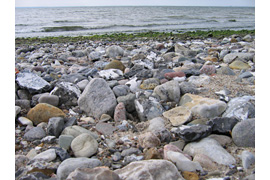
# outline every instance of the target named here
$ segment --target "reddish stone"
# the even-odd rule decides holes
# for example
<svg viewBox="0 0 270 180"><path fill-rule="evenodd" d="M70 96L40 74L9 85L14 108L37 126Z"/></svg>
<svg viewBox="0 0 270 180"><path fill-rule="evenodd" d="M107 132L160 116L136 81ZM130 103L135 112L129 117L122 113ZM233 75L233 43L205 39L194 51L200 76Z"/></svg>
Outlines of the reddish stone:
<svg viewBox="0 0 270 180"><path fill-rule="evenodd" d="M41 66L36 66L32 68L32 71L38 71L36 72L40 71L42 73L45 71L43 67Z"/></svg>
<svg viewBox="0 0 270 180"><path fill-rule="evenodd" d="M205 65L200 69L200 73L202 74L211 75L215 73L216 69L214 65Z"/></svg>
<svg viewBox="0 0 270 180"><path fill-rule="evenodd" d="M19 72L19 71L16 67L15 69L15 74L18 74Z"/></svg>
<svg viewBox="0 0 270 180"><path fill-rule="evenodd" d="M175 77L184 77L185 75L185 73L180 71L181 72L171 72L167 73L164 75L166 79L169 79L170 80L174 78Z"/></svg>
<svg viewBox="0 0 270 180"><path fill-rule="evenodd" d="M156 48L157 50L161 50L165 48L164 44L160 43L161 44L157 44Z"/></svg>
<svg viewBox="0 0 270 180"><path fill-rule="evenodd" d="M125 106L123 102L120 102L115 108L114 114L114 118L115 122L120 122L127 119L126 116L126 111Z"/></svg>

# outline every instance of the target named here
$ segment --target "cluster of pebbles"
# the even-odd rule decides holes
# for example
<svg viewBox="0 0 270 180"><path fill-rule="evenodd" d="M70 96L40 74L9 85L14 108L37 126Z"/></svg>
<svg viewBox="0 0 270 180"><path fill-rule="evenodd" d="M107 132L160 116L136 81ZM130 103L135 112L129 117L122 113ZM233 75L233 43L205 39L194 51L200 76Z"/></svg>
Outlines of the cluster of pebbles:
<svg viewBox="0 0 270 180"><path fill-rule="evenodd" d="M221 39L185 39L153 40L141 39L123 42L95 41L83 41L71 43L21 45L16 47L15 66L16 77L15 82L15 134L16 138L15 147L15 179L98 179L117 180L158 179L162 180L199 179L243 179L250 180L255 179L255 38L249 34L244 37L234 35Z"/></svg>

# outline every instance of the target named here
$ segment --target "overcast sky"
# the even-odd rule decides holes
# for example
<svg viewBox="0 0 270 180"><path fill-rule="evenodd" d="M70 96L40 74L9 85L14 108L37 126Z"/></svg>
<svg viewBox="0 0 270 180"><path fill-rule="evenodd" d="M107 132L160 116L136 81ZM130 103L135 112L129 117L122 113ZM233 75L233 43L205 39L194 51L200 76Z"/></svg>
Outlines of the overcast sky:
<svg viewBox="0 0 270 180"><path fill-rule="evenodd" d="M15 6L18 7L41 7L46 6L44 7L51 6L119 6L140 5L148 5L159 6L163 5L174 6L250 6L254 7L255 5L255 0L15 0Z"/></svg>

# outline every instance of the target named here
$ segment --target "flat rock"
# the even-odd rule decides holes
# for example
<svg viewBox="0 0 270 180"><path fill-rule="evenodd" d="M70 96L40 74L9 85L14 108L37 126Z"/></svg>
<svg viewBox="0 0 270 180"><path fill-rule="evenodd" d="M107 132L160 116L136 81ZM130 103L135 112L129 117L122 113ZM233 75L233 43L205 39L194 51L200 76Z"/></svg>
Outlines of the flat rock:
<svg viewBox="0 0 270 180"><path fill-rule="evenodd" d="M78 136L83 133L87 133L92 136L96 139L98 138L98 135L96 133L92 132L91 131L84 128L80 126L74 125L73 126L69 126L67 127L62 131L61 135L70 135L74 137L74 138Z"/></svg>
<svg viewBox="0 0 270 180"><path fill-rule="evenodd" d="M96 124L96 130L100 133L106 135L112 135L115 130L116 130L118 129L111 124L107 123L100 122Z"/></svg>
<svg viewBox="0 0 270 180"><path fill-rule="evenodd" d="M222 147L217 141L211 138L205 138L197 142L192 142L186 145L184 149L184 152L194 157L197 154L203 154L207 156L213 161L219 164L228 165L235 164L236 162L236 161L233 156L232 156L224 149Z"/></svg>
<svg viewBox="0 0 270 180"><path fill-rule="evenodd" d="M240 120L245 120L249 118L255 118L255 106L253 102L255 99L255 97L253 96L244 96L242 97L238 97L231 99L227 105L228 106L226 110L222 115L222 117L235 117Z"/></svg>
<svg viewBox="0 0 270 180"><path fill-rule="evenodd" d="M139 161L133 162L124 167L124 168L113 171L116 173L124 180L131 180L146 179L165 180L163 179L170 180L184 180L184 179L178 171L174 164L166 160L142 160L144 161Z"/></svg>
<svg viewBox="0 0 270 180"><path fill-rule="evenodd" d="M90 82L86 87L82 94L81 95L78 100L78 104L80 108L81 109L86 112L89 116L94 116L94 117L99 119L102 114L107 114L112 115L114 111L116 104L117 106L116 98L113 92L109 86L104 79L99 78L95 78L90 81Z"/></svg>
<svg viewBox="0 0 270 180"><path fill-rule="evenodd" d="M191 111L192 113L192 115L196 115L203 118L213 118L222 114L226 109L227 105L226 103L215 99L205 98L200 96L187 93L181 98L179 105L185 107Z"/></svg>
<svg viewBox="0 0 270 180"><path fill-rule="evenodd" d="M64 112L58 108L53 106L49 104L44 103L40 103L30 110L27 114L27 118L31 120L34 124L35 125L36 125L42 122L48 122L50 118L55 117L64 117L66 116Z"/></svg>
<svg viewBox="0 0 270 180"><path fill-rule="evenodd" d="M228 75L236 75L234 71L230 68L226 66L227 67L222 67L216 70L217 72L217 74Z"/></svg>
<svg viewBox="0 0 270 180"><path fill-rule="evenodd" d="M21 124L27 126L28 125L33 126L33 122L29 119L25 117L19 117L18 120Z"/></svg>
<svg viewBox="0 0 270 180"><path fill-rule="evenodd" d="M33 159L34 160L38 159L39 160L43 160L47 162L50 162L54 160L55 158L56 160L56 154L55 149L49 149L36 155Z"/></svg>
<svg viewBox="0 0 270 180"><path fill-rule="evenodd" d="M200 86L209 84L211 80L209 76L204 74L203 74L199 76L192 76L188 78L188 82L189 82L198 86Z"/></svg>
<svg viewBox="0 0 270 180"><path fill-rule="evenodd" d="M161 85L156 86L154 89L154 93L157 94L160 99L166 102L167 101L172 101L178 103L180 99L181 94L179 85L177 81L173 80L168 82L167 82Z"/></svg>
<svg viewBox="0 0 270 180"><path fill-rule="evenodd" d="M81 134L75 138L73 140L71 143L71 148L74 153L75 156L78 157L89 157L96 153L98 148L98 144L94 137L93 137L87 133L83 133Z"/></svg>
<svg viewBox="0 0 270 180"><path fill-rule="evenodd" d="M172 124L174 126L178 126L183 124L191 120L192 116L192 114L190 110L185 107L179 106L178 106L163 113L163 116L168 119L169 119L169 120Z"/></svg>
<svg viewBox="0 0 270 180"><path fill-rule="evenodd" d="M18 85L22 88L24 88L28 90L31 94L45 92L49 90L51 86L50 85L49 83L42 78L38 76L38 75L34 73L29 73L27 72L23 73L21 72L17 74L16 81Z"/></svg>
<svg viewBox="0 0 270 180"><path fill-rule="evenodd" d="M243 61L240 60L236 60L232 62L229 66L231 69L236 69L240 70L245 69L249 69L250 67L248 64L243 62Z"/></svg>
<svg viewBox="0 0 270 180"><path fill-rule="evenodd" d="M45 137L46 136L46 132L40 127L33 127L33 128L29 130L29 131L24 134L24 140L25 138L28 142L29 141L39 140Z"/></svg>
<svg viewBox="0 0 270 180"><path fill-rule="evenodd" d="M79 158L69 158L63 161L59 166L57 170L57 179L60 180L65 180L71 172L72 172L77 168L93 168L101 165L101 162L97 159L90 159L85 157L81 157Z"/></svg>
<svg viewBox="0 0 270 180"><path fill-rule="evenodd" d="M232 131L232 137L233 141L237 146L242 147L255 147L255 119L249 119L240 122L235 125Z"/></svg>
<svg viewBox="0 0 270 180"><path fill-rule="evenodd" d="M121 180L119 176L119 175L112 171L107 167L96 167L92 169L90 168L78 168L71 172L67 178L67 180L76 180L81 179L98 180Z"/></svg>

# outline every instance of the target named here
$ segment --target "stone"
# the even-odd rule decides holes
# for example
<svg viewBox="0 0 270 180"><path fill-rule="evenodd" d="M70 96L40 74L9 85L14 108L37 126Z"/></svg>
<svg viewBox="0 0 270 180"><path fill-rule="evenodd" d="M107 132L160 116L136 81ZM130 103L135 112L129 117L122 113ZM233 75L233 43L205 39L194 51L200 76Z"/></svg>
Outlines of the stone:
<svg viewBox="0 0 270 180"><path fill-rule="evenodd" d="M199 162L202 167L208 171L213 171L217 169L217 164L210 159L207 155L201 154L196 154L193 159L194 162Z"/></svg>
<svg viewBox="0 0 270 180"><path fill-rule="evenodd" d="M59 82L61 83L56 83L55 87L51 92L50 94L55 95L59 97L59 105L72 106L77 106L77 101L81 94L81 92L78 86L75 84L68 82Z"/></svg>
<svg viewBox="0 0 270 180"><path fill-rule="evenodd" d="M28 141L40 140L41 139L45 137L46 136L46 132L40 127L33 127L33 128L29 130L29 131L24 134L24 139Z"/></svg>
<svg viewBox="0 0 270 180"><path fill-rule="evenodd" d="M50 162L54 160L55 158L56 160L56 154L55 149L49 149L36 155L33 159L34 160L43 160L47 162Z"/></svg>
<svg viewBox="0 0 270 180"><path fill-rule="evenodd" d="M151 132L147 132L145 133L140 135L138 139L139 143L140 146L144 148L147 148L156 147L160 145L160 141L158 137L154 134Z"/></svg>
<svg viewBox="0 0 270 180"><path fill-rule="evenodd" d="M253 74L252 73L247 71L248 72L244 72L239 75L238 78L243 79L241 78L246 78L253 77Z"/></svg>
<svg viewBox="0 0 270 180"><path fill-rule="evenodd" d="M165 111L163 114L163 116L169 120L173 126L178 126L183 124L191 120L192 116L192 114L190 110L185 107L179 106L177 107L176 107L168 111Z"/></svg>
<svg viewBox="0 0 270 180"><path fill-rule="evenodd" d="M126 111L125 106L123 102L120 102L115 108L114 115L114 119L116 123L119 123L124 120L127 120L126 113Z"/></svg>
<svg viewBox="0 0 270 180"><path fill-rule="evenodd" d="M52 117L51 119L50 117L47 128L47 133L50 135L52 135L58 138L62 131L64 127L64 118L60 117Z"/></svg>
<svg viewBox="0 0 270 180"><path fill-rule="evenodd" d="M99 119L102 114L107 114L112 115L116 105L117 105L116 98L113 92L104 79L99 78L95 78L90 81L90 82L85 89L81 95L78 100L78 104L81 110L85 112L90 116L92 116L98 119Z"/></svg>
<svg viewBox="0 0 270 180"><path fill-rule="evenodd" d="M181 72L173 72L165 73L164 76L166 79L171 80L175 78L176 77L185 77L185 73L180 71Z"/></svg>
<svg viewBox="0 0 270 180"><path fill-rule="evenodd" d="M114 171L114 172L118 174L121 179L129 180L148 179L162 180L166 179L167 180L184 180L184 179L178 171L174 164L166 160L142 160L144 161L139 161L133 162L122 168Z"/></svg>
<svg viewBox="0 0 270 180"><path fill-rule="evenodd" d="M235 158L232 156L224 149L222 147L217 141L211 138L204 138L197 142L192 142L187 144L184 149L184 152L194 157L197 154L203 154L207 156L213 161L219 164L225 165L229 165L237 163L236 162Z"/></svg>
<svg viewBox="0 0 270 180"><path fill-rule="evenodd" d="M226 135L225 135L212 134L207 137L210 138L215 139L218 143L219 141L219 144L223 147L228 145L232 143L232 138Z"/></svg>
<svg viewBox="0 0 270 180"><path fill-rule="evenodd" d="M108 69L106 70L102 70L98 72L98 75L101 77L106 79L107 80L113 80L121 78L123 76L123 72L121 70L117 69Z"/></svg>
<svg viewBox="0 0 270 180"><path fill-rule="evenodd" d="M144 80L140 86L141 89L148 90L154 90L154 88L160 84L159 79L154 78L151 78Z"/></svg>
<svg viewBox="0 0 270 180"><path fill-rule="evenodd" d="M222 114L226 109L227 105L226 103L215 99L206 98L188 93L183 96L182 97L179 103L179 105L185 107L191 111L192 113L192 115L195 115L204 118L213 118Z"/></svg>
<svg viewBox="0 0 270 180"><path fill-rule="evenodd" d="M162 106L155 98L152 97L146 98L147 97L143 98L135 99L134 104L135 102L135 107L140 121L144 121L152 119L156 117L157 117L161 116L164 111L164 109Z"/></svg>
<svg viewBox="0 0 270 180"><path fill-rule="evenodd" d="M87 79L83 79L85 80L80 81L76 84L79 88L82 92L83 91L89 82Z"/></svg>
<svg viewBox="0 0 270 180"><path fill-rule="evenodd" d="M70 74L66 75L68 74L66 74L61 77L60 81L67 82L74 84L75 84L87 78L81 74L77 73L72 73Z"/></svg>
<svg viewBox="0 0 270 180"><path fill-rule="evenodd" d="M116 60L112 60L111 62L104 67L104 70L111 69L118 69L122 71L123 73L125 69L125 67L121 61Z"/></svg>
<svg viewBox="0 0 270 180"><path fill-rule="evenodd" d="M240 122L235 125L232 131L232 137L233 141L237 146L242 147L255 147L255 119L249 119Z"/></svg>
<svg viewBox="0 0 270 180"><path fill-rule="evenodd" d="M26 156L27 156L28 159L32 160L37 154L35 149L34 148L32 149L28 152Z"/></svg>
<svg viewBox="0 0 270 180"><path fill-rule="evenodd" d="M249 175L242 179L245 180L255 180L255 174L250 174L252 175Z"/></svg>
<svg viewBox="0 0 270 180"><path fill-rule="evenodd" d="M239 60L236 60L234 61L228 66L232 69L236 69L240 70L245 69L249 69L250 67L248 64L243 62Z"/></svg>
<svg viewBox="0 0 270 180"><path fill-rule="evenodd" d="M170 142L169 145L172 145L176 147L180 150L184 150L183 149L185 145L186 144L184 140L180 139L179 140Z"/></svg>
<svg viewBox="0 0 270 180"><path fill-rule="evenodd" d="M253 41L253 37L249 34L243 37L244 42L245 41L248 42L252 42Z"/></svg>
<svg viewBox="0 0 270 180"><path fill-rule="evenodd" d="M226 66L227 67L222 67L216 70L217 72L217 74L224 75L236 75L234 71L230 68Z"/></svg>
<svg viewBox="0 0 270 180"><path fill-rule="evenodd" d="M130 90L128 86L124 85L118 85L114 87L112 88L114 89L112 89L116 97L125 96L129 93Z"/></svg>
<svg viewBox="0 0 270 180"><path fill-rule="evenodd" d="M119 176L119 175L112 171L107 167L96 167L92 169L90 168L78 168L76 169L68 175L67 180L76 180L80 179L103 180L121 180Z"/></svg>
<svg viewBox="0 0 270 180"><path fill-rule="evenodd" d="M199 177L196 173L187 171L183 171L182 174L185 180L199 180Z"/></svg>
<svg viewBox="0 0 270 180"><path fill-rule="evenodd" d="M232 117L231 118L225 117L218 117L214 118L207 122L207 126L208 125L212 127L212 132L215 133L228 134L232 131L233 127L240 121L236 118Z"/></svg>
<svg viewBox="0 0 270 180"><path fill-rule="evenodd" d="M248 169L253 165L255 164L255 156L250 152L245 150L245 151L242 152L241 156L242 162L242 166L243 164L244 169Z"/></svg>
<svg viewBox="0 0 270 180"><path fill-rule="evenodd" d="M23 99L28 100L31 98L29 91L24 89L19 89L21 90L17 90L17 94L19 98L19 99Z"/></svg>
<svg viewBox="0 0 270 180"><path fill-rule="evenodd" d="M33 126L33 122L29 119L25 117L20 117L18 118L18 122L19 122L23 125L27 126L28 125Z"/></svg>
<svg viewBox="0 0 270 180"><path fill-rule="evenodd" d="M112 135L115 130L116 130L118 129L111 124L107 123L100 122L96 124L96 130L100 133L106 135Z"/></svg>
<svg viewBox="0 0 270 180"><path fill-rule="evenodd" d="M161 100L167 102L165 101L170 101L178 103L180 99L181 94L179 85L177 81L173 80L168 82L167 82L161 85L159 85L154 88L154 92Z"/></svg>
<svg viewBox="0 0 270 180"><path fill-rule="evenodd" d="M246 61L246 62L251 61L253 60L254 54L252 53L230 53L226 55L225 55L223 59L224 62L228 64L229 64L235 60L236 59L242 59Z"/></svg>
<svg viewBox="0 0 270 180"><path fill-rule="evenodd" d="M15 155L15 168L16 172L20 167L22 167L26 166L29 161L29 158L27 156L23 155Z"/></svg>
<svg viewBox="0 0 270 180"><path fill-rule="evenodd" d="M179 84L180 88L180 91L182 95L183 95L187 93L194 94L198 94L199 92L199 91L196 86L196 85L189 82L183 82Z"/></svg>
<svg viewBox="0 0 270 180"><path fill-rule="evenodd" d="M16 75L16 81L18 85L22 88L23 88L27 89L30 93L31 94L39 93L48 91L51 87L49 83L37 75L38 74L25 72L23 73L21 72Z"/></svg>
<svg viewBox="0 0 270 180"><path fill-rule="evenodd" d="M249 118L255 118L255 106L253 101L255 101L255 97L253 96L245 96L241 97L238 97L231 99L227 105L227 109L226 110L222 115L222 117L235 117L240 120L245 120Z"/></svg>
<svg viewBox="0 0 270 180"><path fill-rule="evenodd" d="M214 62L218 62L218 58L217 57L209 56L205 57L207 58L203 58L203 60L208 61Z"/></svg>
<svg viewBox="0 0 270 180"><path fill-rule="evenodd" d="M144 153L144 158L145 160L154 159L162 159L162 157L160 153L159 152L156 147L153 147L149 149Z"/></svg>
<svg viewBox="0 0 270 180"><path fill-rule="evenodd" d="M149 125L147 129L149 131L155 134L160 132L166 129L165 126L165 120L161 117L157 117L155 118L154 118L150 120L149 121Z"/></svg>
<svg viewBox="0 0 270 180"><path fill-rule="evenodd" d="M203 65L203 66L200 70L200 74L204 74L209 75L215 74L216 70L216 69L214 65Z"/></svg>
<svg viewBox="0 0 270 180"><path fill-rule="evenodd" d="M95 132L91 132L91 131L84 128L80 126L74 125L73 126L69 126L64 129L61 134L62 135L70 135L74 137L74 138L78 136L83 133L86 133L90 135L96 139L98 138L98 136Z"/></svg>
<svg viewBox="0 0 270 180"><path fill-rule="evenodd" d="M48 122L50 118L55 117L64 117L66 116L64 112L58 108L53 106L49 104L44 103L40 103L30 110L27 114L27 118L31 120L34 124L35 125L36 125L42 122Z"/></svg>
<svg viewBox="0 0 270 180"><path fill-rule="evenodd" d="M96 159L91 159L83 157L79 157L81 158L69 158L63 161L59 166L57 170L57 179L60 180L65 180L71 172L72 172L77 168L93 168L101 165L101 164L100 160Z"/></svg>
<svg viewBox="0 0 270 180"><path fill-rule="evenodd" d="M136 93L139 89L140 91L139 87L142 81L140 79L139 81L137 77L132 78L130 81L129 81L124 84L127 85L130 89L131 92Z"/></svg>
<svg viewBox="0 0 270 180"><path fill-rule="evenodd" d="M73 142L74 137L71 135L61 135L60 134L58 143L60 147L66 149L67 151L70 147L72 140Z"/></svg>
<svg viewBox="0 0 270 180"><path fill-rule="evenodd" d="M124 54L124 50L119 46L114 45L109 47L106 49L106 55L110 57L111 58L116 58L118 56L123 56Z"/></svg>
<svg viewBox="0 0 270 180"><path fill-rule="evenodd" d="M159 69L158 71L154 73L153 77L161 80L162 79L166 78L165 77L164 75L167 73L172 72L176 72L174 70L170 69Z"/></svg>
<svg viewBox="0 0 270 180"><path fill-rule="evenodd" d="M183 125L181 126L177 129L176 134L186 142L189 142L198 140L203 138L206 137L211 134L212 130L211 126L204 125L200 124L195 124L197 125L187 126Z"/></svg>
<svg viewBox="0 0 270 180"><path fill-rule="evenodd" d="M206 85L210 83L211 79L208 75L203 74L199 76L192 76L188 78L188 82L194 84L198 86L201 86Z"/></svg>
<svg viewBox="0 0 270 180"><path fill-rule="evenodd" d="M71 143L71 148L74 153L75 157L89 157L96 153L98 148L98 144L96 140L92 136L87 133L83 133L81 134L75 138L73 140Z"/></svg>
<svg viewBox="0 0 270 180"><path fill-rule="evenodd" d="M57 107L59 103L59 97L55 95L49 95L43 94L45 95L41 95L41 96L38 100L39 103L46 103L51 105Z"/></svg>
<svg viewBox="0 0 270 180"><path fill-rule="evenodd" d="M24 100L26 99L22 100L21 99L19 100L15 100L15 106L18 106L22 108L20 109L26 109L24 110L29 111L31 108L30 101L28 100Z"/></svg>
<svg viewBox="0 0 270 180"><path fill-rule="evenodd" d="M15 106L15 119L17 116L21 111L21 107L19 106Z"/></svg>
<svg viewBox="0 0 270 180"><path fill-rule="evenodd" d="M142 153L139 149L132 147L131 148L123 150L121 153L121 156L125 157L126 156L130 156L128 155L134 154L138 155Z"/></svg>
<svg viewBox="0 0 270 180"><path fill-rule="evenodd" d="M135 111L135 104L134 102L136 98L136 95L132 93L130 93L125 96L120 96L117 98L117 102L119 103L123 102L125 106L126 111L130 113Z"/></svg>
<svg viewBox="0 0 270 180"><path fill-rule="evenodd" d="M198 162L194 162L187 158L187 157L183 154L179 152L169 151L168 150L167 155L168 160L169 160L175 163L178 169L183 172L184 171L196 172L198 171L203 172L203 170L201 166Z"/></svg>

